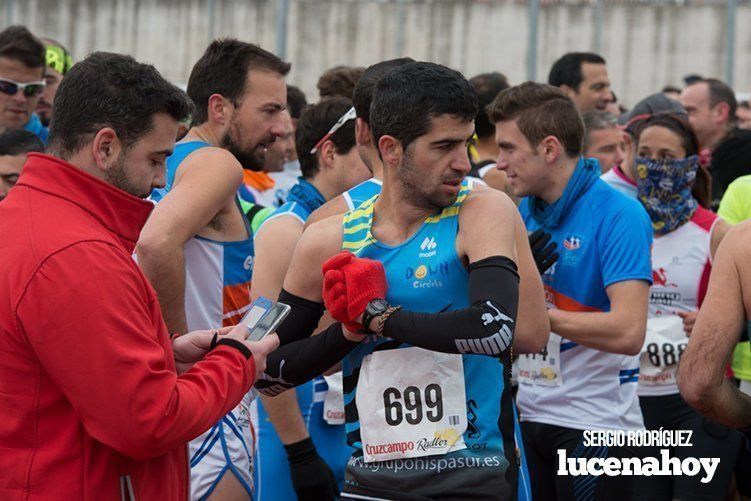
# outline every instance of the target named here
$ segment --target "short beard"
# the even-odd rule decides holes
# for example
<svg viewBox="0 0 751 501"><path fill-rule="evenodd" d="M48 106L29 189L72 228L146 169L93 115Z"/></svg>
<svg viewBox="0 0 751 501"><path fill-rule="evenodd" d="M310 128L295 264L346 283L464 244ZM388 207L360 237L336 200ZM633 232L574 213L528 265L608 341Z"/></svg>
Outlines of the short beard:
<svg viewBox="0 0 751 501"><path fill-rule="evenodd" d="M233 122L225 135L221 141L221 147L230 152L238 161L244 169L255 171L263 171L264 159L256 152L256 148L248 149L242 148L233 136L233 131L239 132L237 125Z"/></svg>
<svg viewBox="0 0 751 501"><path fill-rule="evenodd" d="M144 199L150 196L151 192L150 188L144 193L139 187L132 183L128 177L126 155L124 150L115 161L105 172L105 181L109 184L131 195Z"/></svg>
<svg viewBox="0 0 751 501"><path fill-rule="evenodd" d="M452 200L448 200L439 194L429 192L423 189L425 185L424 181L418 177L415 169L411 151L405 148L402 164L397 169L397 177L405 192L405 198L410 200L418 206L435 210L440 210L451 205L456 201L457 196Z"/></svg>

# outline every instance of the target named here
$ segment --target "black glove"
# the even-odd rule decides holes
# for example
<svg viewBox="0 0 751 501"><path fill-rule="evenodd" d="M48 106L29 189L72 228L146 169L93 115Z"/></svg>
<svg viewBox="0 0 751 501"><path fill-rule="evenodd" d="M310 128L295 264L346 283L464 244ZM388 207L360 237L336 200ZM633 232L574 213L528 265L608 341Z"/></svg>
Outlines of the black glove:
<svg viewBox="0 0 751 501"><path fill-rule="evenodd" d="M300 501L330 501L338 498L339 494L337 483L333 473L327 464L318 454L311 438L307 438L301 441L284 446L289 464L293 487Z"/></svg>
<svg viewBox="0 0 751 501"><path fill-rule="evenodd" d="M541 229L538 229L529 235L529 241L532 253L538 270L541 275L553 265L559 259L559 254L554 252L557 247L556 242L550 242L551 238L551 234L545 232Z"/></svg>

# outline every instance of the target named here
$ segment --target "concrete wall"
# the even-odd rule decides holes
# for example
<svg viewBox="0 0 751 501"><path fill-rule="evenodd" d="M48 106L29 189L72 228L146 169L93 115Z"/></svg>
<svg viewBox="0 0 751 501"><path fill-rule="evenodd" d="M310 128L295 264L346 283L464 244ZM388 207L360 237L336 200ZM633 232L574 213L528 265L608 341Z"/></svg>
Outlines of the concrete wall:
<svg viewBox="0 0 751 501"><path fill-rule="evenodd" d="M526 4L485 0L409 0L405 2L366 0L290 0L286 58L294 63L289 81L301 86L311 97L316 97L315 83L322 70L337 64L368 65L383 59L404 55L444 63L471 75L492 70L502 71L515 83L526 79L528 20ZM192 65L212 37L233 36L258 43L273 51L276 46L276 0L0 0L0 20L3 26L13 23L27 24L37 35L53 37L68 45L77 59L94 49L124 52L155 65L165 76L176 82L186 82ZM725 68L727 18L724 3L682 6L621 3L604 6L602 54L607 58L614 89L624 103L631 104L668 83L679 84L686 73L723 77ZM591 50L596 38L593 6L555 3L542 6L539 19L537 79L544 80L553 61L567 50ZM737 11L735 89L748 92L751 87L751 3L741 3Z"/></svg>

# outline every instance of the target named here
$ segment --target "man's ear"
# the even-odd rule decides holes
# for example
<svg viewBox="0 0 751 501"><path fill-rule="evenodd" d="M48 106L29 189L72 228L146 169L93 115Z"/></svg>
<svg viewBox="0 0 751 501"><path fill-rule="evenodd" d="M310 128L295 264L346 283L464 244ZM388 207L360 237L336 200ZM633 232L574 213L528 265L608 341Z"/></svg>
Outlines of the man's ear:
<svg viewBox="0 0 751 501"><path fill-rule="evenodd" d="M729 103L721 102L716 105L715 110L713 110L716 116L719 123L725 123L733 119L730 115L730 108L728 104Z"/></svg>
<svg viewBox="0 0 751 501"><path fill-rule="evenodd" d="M334 159L336 151L336 148L332 140L325 140L319 148L316 154L318 158L319 169L322 170L330 168L334 165Z"/></svg>
<svg viewBox="0 0 751 501"><path fill-rule="evenodd" d="M551 164L556 162L565 152L565 150L562 144L557 137L550 135L542 139L538 147L538 153L542 155L547 163Z"/></svg>
<svg viewBox="0 0 751 501"><path fill-rule="evenodd" d="M401 142L392 136L384 135L378 141L378 149L384 165L398 165L402 160L404 152Z"/></svg>
<svg viewBox="0 0 751 501"><path fill-rule="evenodd" d="M355 134L356 144L359 146L367 146L373 143L372 133L368 124L361 118L356 118L355 125Z"/></svg>
<svg viewBox="0 0 751 501"><path fill-rule="evenodd" d="M574 89L571 87L565 84L559 86L559 88L571 98L573 99L573 98L578 92Z"/></svg>
<svg viewBox="0 0 751 501"><path fill-rule="evenodd" d="M226 124L231 117L230 102L219 94L215 93L208 98L207 110L208 116L211 120L213 122L221 126Z"/></svg>
<svg viewBox="0 0 751 501"><path fill-rule="evenodd" d="M105 172L109 167L119 156L122 149L122 144L114 129L107 127L97 132L92 143L92 155L97 168L100 172Z"/></svg>

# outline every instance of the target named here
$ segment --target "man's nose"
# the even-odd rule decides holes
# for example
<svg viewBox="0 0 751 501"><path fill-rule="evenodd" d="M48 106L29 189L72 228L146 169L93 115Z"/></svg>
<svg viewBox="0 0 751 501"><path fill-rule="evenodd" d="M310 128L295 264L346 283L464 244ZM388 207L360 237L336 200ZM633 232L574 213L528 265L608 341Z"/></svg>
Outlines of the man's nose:
<svg viewBox="0 0 751 501"><path fill-rule="evenodd" d="M466 150L461 150L463 151L458 152L457 157L452 161L451 165L452 169L463 173L463 175L467 175L471 170L472 167L468 156Z"/></svg>
<svg viewBox="0 0 751 501"><path fill-rule="evenodd" d="M285 133L284 124L280 114L278 118L275 119L270 129L270 133L276 138L282 137Z"/></svg>
<svg viewBox="0 0 751 501"><path fill-rule="evenodd" d="M152 188L156 188L160 189L166 187L166 164L163 165L157 172L152 182Z"/></svg>
<svg viewBox="0 0 751 501"><path fill-rule="evenodd" d="M508 163L502 153L499 153L499 154L496 160L496 166L499 170L504 171L508 168Z"/></svg>

